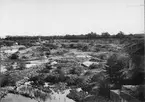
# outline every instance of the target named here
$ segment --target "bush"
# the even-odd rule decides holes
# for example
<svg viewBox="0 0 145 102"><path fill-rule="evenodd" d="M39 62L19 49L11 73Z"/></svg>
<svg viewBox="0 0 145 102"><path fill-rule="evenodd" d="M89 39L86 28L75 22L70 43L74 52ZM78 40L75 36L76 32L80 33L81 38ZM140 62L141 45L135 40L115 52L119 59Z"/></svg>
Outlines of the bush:
<svg viewBox="0 0 145 102"><path fill-rule="evenodd" d="M145 86L143 85L139 85L135 91L134 95L135 94L134 96L140 100L143 101L145 101Z"/></svg>
<svg viewBox="0 0 145 102"><path fill-rule="evenodd" d="M32 85L36 85L40 86L44 85L44 75L42 74L40 74L36 76L30 78L29 81L33 81Z"/></svg>
<svg viewBox="0 0 145 102"><path fill-rule="evenodd" d="M75 68L77 67L73 68L72 68L69 73L71 74L75 74L80 75L82 73L83 69L81 67Z"/></svg>
<svg viewBox="0 0 145 102"><path fill-rule="evenodd" d="M39 73L49 73L51 69L52 69L50 64L49 63L45 63L47 64L44 64L44 68L40 70L36 71Z"/></svg>
<svg viewBox="0 0 145 102"><path fill-rule="evenodd" d="M12 65L8 65L7 67L6 65L6 68L8 71L13 70L13 66Z"/></svg>
<svg viewBox="0 0 145 102"><path fill-rule="evenodd" d="M88 51L89 47L90 46L86 45L82 47L82 51Z"/></svg>
<svg viewBox="0 0 145 102"><path fill-rule="evenodd" d="M76 75L68 75L70 76L66 76L66 82L68 86L75 85L77 85L76 80L78 76Z"/></svg>
<svg viewBox="0 0 145 102"><path fill-rule="evenodd" d="M18 70L22 70L26 68L25 65L25 63L18 63Z"/></svg>
<svg viewBox="0 0 145 102"><path fill-rule="evenodd" d="M43 44L46 48L55 49L59 48L58 47L56 44L50 43L47 43Z"/></svg>
<svg viewBox="0 0 145 102"><path fill-rule="evenodd" d="M129 62L129 58L126 56L122 54L114 54L111 56L110 57L107 61L106 73L109 75L109 79L111 83L113 83L119 87L122 85L120 84L124 84L122 82L124 78L123 78L122 74L124 74L120 71L124 69L124 68L128 68Z"/></svg>
<svg viewBox="0 0 145 102"><path fill-rule="evenodd" d="M110 98L110 88L107 80L106 79L99 82L98 95L108 98Z"/></svg>
<svg viewBox="0 0 145 102"><path fill-rule="evenodd" d="M45 68L39 71L37 72L42 73L49 73L50 71L50 69Z"/></svg>
<svg viewBox="0 0 145 102"><path fill-rule="evenodd" d="M88 51L89 49L89 45L83 43L79 43L78 45L77 43L77 49L84 51Z"/></svg>
<svg viewBox="0 0 145 102"><path fill-rule="evenodd" d="M9 74L4 74L0 75L0 87L11 86L11 85L15 85L15 82ZM1 74L1 73L0 72L0 74Z"/></svg>
<svg viewBox="0 0 145 102"><path fill-rule="evenodd" d="M82 84L84 79L76 75L68 75L70 76L66 76L66 82L68 86L74 85L78 86L82 86L80 85Z"/></svg>
<svg viewBox="0 0 145 102"><path fill-rule="evenodd" d="M52 73L48 75L47 75L44 80L47 82L55 83L64 82L66 79L67 78L63 75L62 75Z"/></svg>
<svg viewBox="0 0 145 102"><path fill-rule="evenodd" d="M82 91L79 92L75 90L70 90L70 92L67 96L67 97L76 101L77 102L83 102L84 98L88 95L84 92Z"/></svg>
<svg viewBox="0 0 145 102"><path fill-rule="evenodd" d="M110 94L110 90L109 86L108 77L107 78L106 73L102 72L98 73L95 73L90 79L90 83L92 83L88 85L92 85L90 91L91 89L91 93L95 95L98 95L109 98Z"/></svg>
<svg viewBox="0 0 145 102"><path fill-rule="evenodd" d="M93 63L93 65L92 63L89 67L89 69L94 69L99 68L97 66L99 65L97 65Z"/></svg>
<svg viewBox="0 0 145 102"><path fill-rule="evenodd" d="M18 54L16 53L13 54L8 58L13 59L14 59L14 60L19 58Z"/></svg>
<svg viewBox="0 0 145 102"><path fill-rule="evenodd" d="M144 79L145 74L144 69L144 61L145 63L144 58L144 47L145 47L144 43L144 39L143 38L140 38L136 39L132 39L129 43L129 44L125 46L125 49L128 54L129 54L131 60L130 65L130 70L127 70L125 74L126 74L126 77L129 77L127 78L132 80L131 83L134 84L139 84L137 85L142 84L144 84L145 80Z"/></svg>
<svg viewBox="0 0 145 102"><path fill-rule="evenodd" d="M87 70L84 74L84 76L89 76L93 74L95 72L90 71L92 70Z"/></svg>
<svg viewBox="0 0 145 102"><path fill-rule="evenodd" d="M46 74L45 81L54 83L63 82L66 80L65 73L63 72L61 68L58 68L56 69L51 73L47 75Z"/></svg>

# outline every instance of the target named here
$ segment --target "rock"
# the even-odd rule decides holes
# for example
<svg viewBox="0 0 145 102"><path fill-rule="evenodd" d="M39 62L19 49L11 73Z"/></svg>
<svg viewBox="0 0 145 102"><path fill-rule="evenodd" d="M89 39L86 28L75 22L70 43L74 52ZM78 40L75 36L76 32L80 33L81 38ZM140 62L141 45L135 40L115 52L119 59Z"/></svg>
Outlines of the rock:
<svg viewBox="0 0 145 102"><path fill-rule="evenodd" d="M81 90L83 89L80 88L76 89L78 92L83 91Z"/></svg>
<svg viewBox="0 0 145 102"><path fill-rule="evenodd" d="M44 87L48 87L49 85L50 84L46 83L45 82Z"/></svg>
<svg viewBox="0 0 145 102"><path fill-rule="evenodd" d="M86 61L81 64L86 67L90 67L91 65L95 63L96 62Z"/></svg>
<svg viewBox="0 0 145 102"><path fill-rule="evenodd" d="M31 85L32 82L30 81L23 83L26 85Z"/></svg>
<svg viewBox="0 0 145 102"><path fill-rule="evenodd" d="M58 62L55 61L51 62L51 64L52 66L58 64L56 63Z"/></svg>

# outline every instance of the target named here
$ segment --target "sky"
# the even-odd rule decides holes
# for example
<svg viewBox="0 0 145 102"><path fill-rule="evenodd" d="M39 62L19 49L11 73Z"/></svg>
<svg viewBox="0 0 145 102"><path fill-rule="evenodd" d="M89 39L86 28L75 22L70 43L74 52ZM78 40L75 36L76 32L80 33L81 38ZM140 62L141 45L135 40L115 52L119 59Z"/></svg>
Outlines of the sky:
<svg viewBox="0 0 145 102"><path fill-rule="evenodd" d="M50 35L54 35L77 34L85 34L91 32L97 32L95 33L100 34L103 32L108 32L111 34L115 34L119 32L120 31L122 31L127 34L128 33L143 33L144 31L144 0L0 0L0 36L2 37L8 35L46 35L44 36Z"/></svg>

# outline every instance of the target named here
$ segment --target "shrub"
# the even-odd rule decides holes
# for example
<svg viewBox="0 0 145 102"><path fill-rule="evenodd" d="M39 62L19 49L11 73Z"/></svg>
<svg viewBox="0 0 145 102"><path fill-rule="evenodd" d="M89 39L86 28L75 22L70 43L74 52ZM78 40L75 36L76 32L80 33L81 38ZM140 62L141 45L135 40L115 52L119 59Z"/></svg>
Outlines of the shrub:
<svg viewBox="0 0 145 102"><path fill-rule="evenodd" d="M49 73L50 71L50 69L45 68L39 71L37 72L42 73Z"/></svg>
<svg viewBox="0 0 145 102"><path fill-rule="evenodd" d="M89 49L89 45L83 43L79 43L78 45L77 43L77 49L84 51L88 51Z"/></svg>
<svg viewBox="0 0 145 102"><path fill-rule="evenodd" d="M47 43L43 44L46 48L55 49L59 48L58 47L56 44L50 43Z"/></svg>
<svg viewBox="0 0 145 102"><path fill-rule="evenodd" d="M93 74L95 72L90 71L92 70L87 70L84 74L84 76L89 76Z"/></svg>
<svg viewBox="0 0 145 102"><path fill-rule="evenodd" d="M59 68L55 69L52 73L48 74L45 78L45 81L54 83L63 82L66 80L65 74L62 70L61 68Z"/></svg>
<svg viewBox="0 0 145 102"><path fill-rule="evenodd" d="M70 90L70 92L67 96L67 97L76 101L77 102L83 102L84 98L88 95L84 92L82 91L79 92L75 90Z"/></svg>
<svg viewBox="0 0 145 102"><path fill-rule="evenodd" d="M122 85L123 83L122 84L123 78L121 70L125 69L123 68L128 68L129 62L129 58L126 56L122 54L114 54L111 56L110 57L107 61L106 73L109 75L109 79L111 83L113 83L119 87L120 87L121 83Z"/></svg>
<svg viewBox="0 0 145 102"><path fill-rule="evenodd" d="M90 79L90 83L92 83L91 92L93 94L99 95L105 97L109 98L110 96L110 91L108 77L106 74L107 73L101 72L97 73L96 73L93 75L92 76Z"/></svg>
<svg viewBox="0 0 145 102"><path fill-rule="evenodd" d="M13 60L18 59L18 57L19 57L17 53L12 54L9 58L12 59L15 59Z"/></svg>
<svg viewBox="0 0 145 102"><path fill-rule="evenodd" d="M75 85L77 85L76 80L78 76L76 75L68 75L70 76L66 76L66 81L68 86Z"/></svg>
<svg viewBox="0 0 145 102"><path fill-rule="evenodd" d="M36 71L39 73L49 73L51 69L52 69L50 64L48 63L44 64L44 67L40 70Z"/></svg>
<svg viewBox="0 0 145 102"><path fill-rule="evenodd" d="M82 51L88 51L89 47L90 46L86 45L82 47Z"/></svg>
<svg viewBox="0 0 145 102"><path fill-rule="evenodd" d="M127 53L128 53L131 60L130 65L130 70L127 70L125 74L128 78L129 79L130 79L133 81L130 83L135 84L144 84L145 80L144 79L145 74L144 69L144 49L145 45L144 44L144 39L142 38L137 39L131 40L131 42L129 42L129 44L125 46L125 49Z"/></svg>
<svg viewBox="0 0 145 102"><path fill-rule="evenodd" d="M12 65L8 65L7 67L6 65L6 69L9 71L13 69L13 66Z"/></svg>
<svg viewBox="0 0 145 102"><path fill-rule="evenodd" d="M25 68L25 63L18 63L18 69L21 70L25 69L26 67Z"/></svg>
<svg viewBox="0 0 145 102"><path fill-rule="evenodd" d="M47 82L56 83L63 82L67 79L66 78L63 74L62 76L58 74L54 73L56 74L52 73L48 75L47 75L44 80Z"/></svg>
<svg viewBox="0 0 145 102"><path fill-rule="evenodd" d="M32 85L38 85L39 86L44 85L44 75L42 74L40 74L36 76L30 78L29 81L33 81Z"/></svg>
<svg viewBox="0 0 145 102"><path fill-rule="evenodd" d="M133 95L139 99L139 100L144 101L145 101L145 86L143 85L139 85L136 90L134 94L136 95Z"/></svg>
<svg viewBox="0 0 145 102"><path fill-rule="evenodd" d="M110 96L110 91L109 84L107 80L108 79L103 79L105 80L102 80L99 82L98 95L103 96L109 98Z"/></svg>
<svg viewBox="0 0 145 102"><path fill-rule="evenodd" d="M96 69L98 65L97 65L93 63L93 65L92 63L89 67L89 69Z"/></svg>
<svg viewBox="0 0 145 102"><path fill-rule="evenodd" d="M76 75L68 75L70 76L66 76L66 82L68 86L74 85L78 86L82 86L80 85L82 84L84 79L80 77L79 77Z"/></svg>
<svg viewBox="0 0 145 102"><path fill-rule="evenodd" d="M71 74L75 74L80 75L82 73L83 69L81 67L75 68L77 67L73 68L72 68L69 73Z"/></svg>
<svg viewBox="0 0 145 102"><path fill-rule="evenodd" d="M15 82L9 74L4 74L0 75L0 87L11 86L11 85L15 85ZM1 73L0 72L0 74L1 74Z"/></svg>

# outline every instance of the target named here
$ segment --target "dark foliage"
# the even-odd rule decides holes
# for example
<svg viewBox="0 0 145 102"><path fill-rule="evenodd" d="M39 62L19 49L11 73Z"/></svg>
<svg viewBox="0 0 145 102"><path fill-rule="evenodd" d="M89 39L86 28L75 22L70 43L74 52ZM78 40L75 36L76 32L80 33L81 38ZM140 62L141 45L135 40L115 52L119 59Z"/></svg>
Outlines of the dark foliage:
<svg viewBox="0 0 145 102"><path fill-rule="evenodd" d="M38 74L40 75L32 77L28 80L31 81L33 81L32 85L39 86L44 85L44 75L42 74Z"/></svg>
<svg viewBox="0 0 145 102"><path fill-rule="evenodd" d="M15 85L15 82L9 74L1 74L0 77L0 87L11 86Z"/></svg>
<svg viewBox="0 0 145 102"><path fill-rule="evenodd" d="M67 96L67 97L76 101L77 102L83 102L84 98L88 95L86 93L82 91L78 92L75 90L70 90L70 92Z"/></svg>
<svg viewBox="0 0 145 102"><path fill-rule="evenodd" d="M145 77L144 66L144 62L145 64L144 59L144 47L145 47L144 43L144 39L136 39L132 40L127 46L125 46L126 51L129 53L131 59L130 64L130 70L127 70L126 75L127 76L129 76L127 77L133 81L130 83L135 84L144 84L145 79L144 75Z"/></svg>
<svg viewBox="0 0 145 102"><path fill-rule="evenodd" d="M19 55L16 53L12 54L9 58L15 60L19 58Z"/></svg>
<svg viewBox="0 0 145 102"><path fill-rule="evenodd" d="M107 61L106 73L108 74L110 82L111 83L115 84L116 87L121 88L122 83L123 85L123 80L124 78L122 74L122 71L121 70L125 69L123 68L128 68L129 62L127 61L129 61L128 57L123 55L118 54L114 54L111 56L110 57Z"/></svg>

